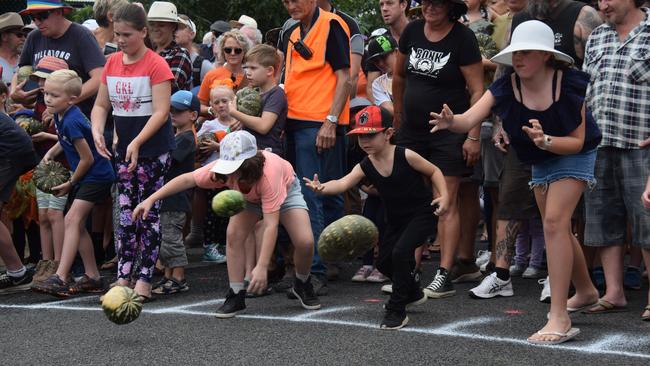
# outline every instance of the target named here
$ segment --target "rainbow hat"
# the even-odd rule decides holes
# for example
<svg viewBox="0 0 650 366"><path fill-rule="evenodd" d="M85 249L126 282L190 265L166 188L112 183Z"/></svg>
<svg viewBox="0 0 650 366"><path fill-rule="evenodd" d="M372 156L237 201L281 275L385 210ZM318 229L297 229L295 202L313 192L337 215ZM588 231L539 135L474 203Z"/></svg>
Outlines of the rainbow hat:
<svg viewBox="0 0 650 366"><path fill-rule="evenodd" d="M58 9L63 9L64 14L71 12L73 8L69 6L63 4L61 0L27 0L27 8L19 12L19 14L24 15L28 15L34 12L44 11Z"/></svg>

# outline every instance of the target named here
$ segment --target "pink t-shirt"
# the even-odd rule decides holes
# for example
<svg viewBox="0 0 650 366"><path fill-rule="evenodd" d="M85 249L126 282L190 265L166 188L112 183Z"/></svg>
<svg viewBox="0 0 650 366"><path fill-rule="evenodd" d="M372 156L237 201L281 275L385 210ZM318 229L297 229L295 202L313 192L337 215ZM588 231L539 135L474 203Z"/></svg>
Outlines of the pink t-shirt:
<svg viewBox="0 0 650 366"><path fill-rule="evenodd" d="M261 151L265 158L262 177L254 184L249 192L243 195L248 202L261 204L263 213L271 213L279 211L287 196L288 189L296 178L294 171L290 163L273 153L266 151ZM213 189L225 187L240 191L238 184L233 175L230 175L226 183L216 182L211 179L212 175L210 171L216 162L216 161L194 171L193 175L197 186L204 189Z"/></svg>

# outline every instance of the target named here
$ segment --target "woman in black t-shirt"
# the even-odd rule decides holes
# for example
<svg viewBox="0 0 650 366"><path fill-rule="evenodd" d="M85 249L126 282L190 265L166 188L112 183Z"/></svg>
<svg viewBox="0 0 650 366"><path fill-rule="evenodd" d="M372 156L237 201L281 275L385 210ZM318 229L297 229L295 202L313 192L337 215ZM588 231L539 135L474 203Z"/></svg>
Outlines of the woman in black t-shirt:
<svg viewBox="0 0 650 366"><path fill-rule="evenodd" d="M421 0L423 19L411 22L404 30L400 39L393 79L394 125L398 129L397 144L413 150L440 168L445 177L451 199L448 215L440 218L439 229L442 258L438 275L425 291L429 297L436 298L450 296L455 293L448 274L453 264L460 235L458 206L456 202L460 178L472 172L471 166L476 162L480 154L479 134L480 128L472 129L468 135L444 131L432 135L427 133L430 128L428 124L429 112L440 110L443 104L453 105L459 111L466 111L471 104L479 99L483 91L483 70L481 54L475 37L472 31L457 21L468 10L463 0Z"/></svg>

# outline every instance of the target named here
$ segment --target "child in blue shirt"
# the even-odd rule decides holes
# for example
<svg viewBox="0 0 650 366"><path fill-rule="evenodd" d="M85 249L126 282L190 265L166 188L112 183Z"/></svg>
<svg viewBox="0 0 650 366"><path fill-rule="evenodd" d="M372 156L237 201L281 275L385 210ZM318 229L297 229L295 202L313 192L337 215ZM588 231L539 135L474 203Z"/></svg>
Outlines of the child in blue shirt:
<svg viewBox="0 0 650 366"><path fill-rule="evenodd" d="M70 193L73 199L71 206L65 217L65 232L61 259L57 272L35 287L35 291L46 293L59 297L67 297L71 294L82 293L98 293L104 290L95 259L91 238L85 227L86 219L95 204L103 201L109 196L112 183L116 178L110 162L98 153L93 141L90 123L75 104L81 92L82 81L73 70L58 70L51 74L44 85L45 104L54 118L59 142L46 153L42 160L48 161L63 152L73 171L71 178L66 182L53 188L54 194L58 196ZM68 274L78 250L80 254L85 268L85 273L80 280L73 284L68 283Z"/></svg>

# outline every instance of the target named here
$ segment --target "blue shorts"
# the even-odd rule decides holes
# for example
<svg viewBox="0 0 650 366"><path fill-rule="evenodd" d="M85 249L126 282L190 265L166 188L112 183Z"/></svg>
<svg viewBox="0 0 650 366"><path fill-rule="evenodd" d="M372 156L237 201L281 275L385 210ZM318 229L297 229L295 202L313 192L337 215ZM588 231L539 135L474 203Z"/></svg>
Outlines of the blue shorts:
<svg viewBox="0 0 650 366"><path fill-rule="evenodd" d="M281 213L291 209L303 209L308 211L308 207L304 198L301 191L301 187L300 182L296 176L293 182L288 189L287 196L282 204L280 208ZM255 212L258 216L258 217L262 217L263 215L262 209L260 204L247 201L245 209Z"/></svg>
<svg viewBox="0 0 650 366"><path fill-rule="evenodd" d="M570 178L583 181L587 183L587 187L591 189L595 186L596 180L594 176L594 172L596 159L596 148L587 152L569 155L564 155L552 158L543 162L532 165L532 179L529 184L530 188L541 187L546 191L551 183L560 180Z"/></svg>

